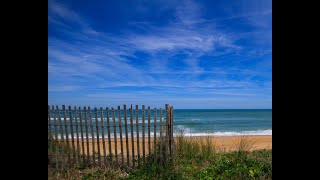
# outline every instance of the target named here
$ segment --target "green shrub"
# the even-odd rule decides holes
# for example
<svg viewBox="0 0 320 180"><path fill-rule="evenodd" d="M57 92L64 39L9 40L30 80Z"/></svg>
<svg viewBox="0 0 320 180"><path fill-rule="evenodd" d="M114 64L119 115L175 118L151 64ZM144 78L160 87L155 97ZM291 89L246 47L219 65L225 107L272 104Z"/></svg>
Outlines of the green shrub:
<svg viewBox="0 0 320 180"><path fill-rule="evenodd" d="M133 179L173 179L177 180L182 179L200 179L205 180L210 179L272 179L272 150L250 150L254 142L243 137L236 146L236 151L228 152L222 152L215 149L213 139L208 137L200 140L195 138L187 139L180 135L174 139L175 143L173 160L164 155L165 149L162 149L162 159L157 155L156 158L154 153L149 154L146 158L146 163L134 169L122 169L116 166L98 167L94 167L87 165L80 167L74 167L65 171L58 171L54 170L53 166L47 167L51 170L48 173L49 179ZM65 145L57 143L56 146L61 147ZM156 153L160 152L159 145Z"/></svg>

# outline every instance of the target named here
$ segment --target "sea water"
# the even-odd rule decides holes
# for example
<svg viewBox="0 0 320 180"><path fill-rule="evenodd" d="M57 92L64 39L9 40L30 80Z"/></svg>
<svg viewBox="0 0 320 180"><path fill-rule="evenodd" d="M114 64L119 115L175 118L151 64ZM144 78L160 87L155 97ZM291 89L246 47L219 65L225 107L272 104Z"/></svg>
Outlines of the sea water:
<svg viewBox="0 0 320 180"><path fill-rule="evenodd" d="M253 135L272 135L272 109L174 109L173 118L174 136L182 133L186 136L230 136ZM81 109L82 130L84 138L86 137L86 119L88 126L88 137L91 138L93 133L96 138L97 136L96 125L98 125L99 137L103 137L101 131L103 129L105 138L108 136L107 118L109 121L110 137L113 138L116 131L116 137L120 137L118 111L116 110L113 112L115 117L113 122L111 109L109 112L108 117L104 108L101 119L101 114L98 109L96 114L94 110L88 111L85 113ZM142 137L143 128L145 132L145 136L148 136L148 125L150 125L150 133L151 137L154 137L154 126L155 114L156 116L156 136L159 136L160 132L160 115L159 108L154 115L154 109L150 109L150 124L148 124L148 110L146 109L144 113L144 128L143 127L143 119L141 110L138 111L137 116L135 110L132 111L132 129L135 138L137 135L137 127L139 130L139 137ZM70 114L67 109L65 116L61 110L59 111L62 124L62 130L59 122L59 114L56 112L50 111L51 133L54 138L56 132L59 139L61 139L61 133L63 132L63 137L66 137L65 122L67 125L68 136L71 137ZM77 114L72 109L71 114L74 136L76 139L76 123L78 123L78 131L79 137L81 137L80 114L77 110ZM128 136L131 137L131 115L128 109L126 113ZM122 109L120 112L122 131L122 137L125 138L125 123L124 112ZM166 119L165 110L162 110L162 114L163 132L164 132ZM92 128L91 126L90 119L92 120ZM103 128L101 126L102 125L101 120L103 121ZM137 118L138 119L138 128L137 126ZM99 123L95 123L97 119ZM116 128L113 123L115 121Z"/></svg>

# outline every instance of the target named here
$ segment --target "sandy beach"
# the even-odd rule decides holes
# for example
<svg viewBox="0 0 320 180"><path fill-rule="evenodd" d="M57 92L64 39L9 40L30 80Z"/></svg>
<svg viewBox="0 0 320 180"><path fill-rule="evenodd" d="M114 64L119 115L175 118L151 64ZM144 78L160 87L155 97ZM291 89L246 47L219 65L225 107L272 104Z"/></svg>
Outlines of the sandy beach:
<svg viewBox="0 0 320 180"><path fill-rule="evenodd" d="M217 150L227 150L225 151L236 150L239 146L242 138L242 144L244 144L251 148L250 149L250 150L267 149L272 149L272 136L270 135L260 135L256 136L210 136L210 138L213 143L213 144ZM204 141L208 137L191 137L193 138Z"/></svg>
<svg viewBox="0 0 320 180"><path fill-rule="evenodd" d="M210 143L214 146L217 151L230 151L238 149L242 139L242 144L251 149L249 150L266 149L272 149L272 135L261 135L259 136L219 136L197 137L185 137L186 140L197 142L205 142L209 139ZM117 145L117 154L119 155L121 152L121 148L120 139L118 138L116 144L114 140L115 139L111 139L111 150L114 155L115 152L115 148ZM84 140L84 148L85 154L87 151L87 145L88 143L90 155L92 152L92 141L90 138L87 144ZM128 142L129 152L130 156L132 153L132 139L128 137ZM143 150L143 142L142 138L139 138L140 156L142 156ZM109 149L108 140L109 139L105 138L105 144L106 154L109 154ZM123 136L123 148L124 156L126 156L126 140ZM134 138L134 150L136 156L138 151L137 146L137 140L138 139ZM99 139L100 151L101 155L103 155L103 146L102 139ZM145 154L148 154L148 138L145 138ZM153 138L150 139L151 151L152 151L154 145ZM98 148L97 139L95 139L95 151L97 152ZM80 148L80 152L82 152L82 145L81 141L79 142ZM75 148L77 148L77 143L75 138ZM70 143L70 147L72 147L71 142ZM177 139L175 136L175 142Z"/></svg>

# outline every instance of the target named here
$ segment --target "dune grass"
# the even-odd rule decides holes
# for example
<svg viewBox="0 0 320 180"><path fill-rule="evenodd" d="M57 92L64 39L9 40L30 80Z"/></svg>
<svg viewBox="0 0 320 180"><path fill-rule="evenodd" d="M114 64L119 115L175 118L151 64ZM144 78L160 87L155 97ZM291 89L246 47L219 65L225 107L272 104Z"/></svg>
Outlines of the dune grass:
<svg viewBox="0 0 320 180"><path fill-rule="evenodd" d="M154 160L154 155L150 154L147 159L147 163L133 170L127 169L122 169L115 167L108 167L104 168L87 166L83 167L77 167L63 171L58 171L53 168L49 168L48 177L50 179L136 179L220 179L272 179L272 150L251 150L251 149L255 142L243 136L239 141L234 144L235 151L227 151L215 148L215 140L209 137L203 138L185 138L182 134L175 138L174 155L173 159L166 159L162 158L162 162L159 157ZM167 163L160 163L165 161Z"/></svg>

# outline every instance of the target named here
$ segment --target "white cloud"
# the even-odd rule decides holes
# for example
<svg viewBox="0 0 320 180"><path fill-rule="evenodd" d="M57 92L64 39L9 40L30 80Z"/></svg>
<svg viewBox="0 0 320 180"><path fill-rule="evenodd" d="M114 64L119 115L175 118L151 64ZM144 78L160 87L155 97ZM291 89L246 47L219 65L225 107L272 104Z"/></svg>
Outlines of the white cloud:
<svg viewBox="0 0 320 180"><path fill-rule="evenodd" d="M56 3L49 7L49 22L59 26L59 30L70 37L71 41L49 37L48 41L48 61L49 81L53 79L49 92L71 92L86 88L87 97L77 97L74 102L78 102L82 99L88 102L94 100L102 102L106 99L117 102L117 97L121 97L119 101L142 99L147 101L151 99L155 102L180 100L189 101L183 97L170 96L170 93L178 96L185 93L190 93L202 95L209 94L207 98L199 97L192 97L190 101L194 98L200 101L211 100L218 100L212 96L223 93L218 89L244 90L238 93L233 91L224 93L224 95L235 96L245 95L252 96L257 92L246 92L250 89L257 89L257 84L249 79L244 79L237 81L223 77L228 74L241 74L250 77L258 72L224 68L203 69L200 65L200 59L202 55L219 55L238 51L242 48L235 43L236 38L214 27L211 22L201 18L201 7L191 1L184 1L176 10L176 20L164 26L158 27L149 22L140 23L136 22L130 25L142 28L143 33L127 33L120 36L99 32L93 29L85 19L77 13L62 5ZM176 54L182 54L186 56L183 62L188 66L175 71L170 65L169 59ZM141 51L149 55L147 63L138 66L135 53ZM140 89L133 92L132 90L121 90L125 93L117 93L110 90L125 87L132 87ZM76 33L69 28L75 24L81 28ZM157 90L153 93L141 90L146 87ZM105 94L91 91L99 89L110 93ZM200 80L198 76L203 74L211 76ZM220 76L216 79L212 79L212 75ZM82 86L74 86L80 82Z"/></svg>
<svg viewBox="0 0 320 180"><path fill-rule="evenodd" d="M129 43L133 44L137 49L153 53L154 52L163 51L177 51L181 50L200 51L202 52L207 51L214 50L215 43L219 43L220 37L218 34L216 38L216 36L200 30L197 31L193 30L183 29L183 27L171 26L172 27L167 27L159 30L155 30L151 33L146 35L136 35L129 38Z"/></svg>

